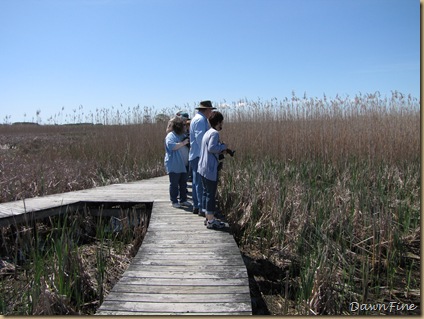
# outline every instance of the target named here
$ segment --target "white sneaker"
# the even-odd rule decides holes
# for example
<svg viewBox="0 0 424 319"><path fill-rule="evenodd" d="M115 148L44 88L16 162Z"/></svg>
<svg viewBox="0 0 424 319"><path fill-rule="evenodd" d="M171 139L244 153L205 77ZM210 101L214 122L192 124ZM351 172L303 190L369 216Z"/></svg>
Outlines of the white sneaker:
<svg viewBox="0 0 424 319"><path fill-rule="evenodd" d="M181 208L181 205L178 203L172 203L172 207L177 208Z"/></svg>

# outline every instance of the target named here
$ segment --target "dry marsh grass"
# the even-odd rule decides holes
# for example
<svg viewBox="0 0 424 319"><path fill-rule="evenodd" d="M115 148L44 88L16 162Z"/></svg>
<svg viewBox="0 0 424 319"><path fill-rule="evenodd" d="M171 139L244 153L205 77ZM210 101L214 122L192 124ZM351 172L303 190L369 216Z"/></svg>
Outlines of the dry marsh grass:
<svg viewBox="0 0 424 319"><path fill-rule="evenodd" d="M132 125L124 126L120 125L106 126L101 125L61 126L40 126L10 125L0 126L0 145L4 146L0 151L0 180L1 190L0 202L8 201L105 185L112 183L125 182L164 175L165 171L162 164L163 146L162 141L165 128L164 123L152 124L147 123L142 125Z"/></svg>
<svg viewBox="0 0 424 319"><path fill-rule="evenodd" d="M406 100L395 92L390 100L379 98L378 94L362 96L352 100L315 101L293 97L291 101L263 106L256 104L230 109L228 118L236 120L224 125L223 137L237 152L237 159L228 159L222 172L219 196L223 210L228 213L243 252L253 258L270 260L281 268L281 279L274 283L279 287L281 301L269 304L275 314L351 314L349 306L352 302L373 303L383 300L395 300L401 303L418 305L419 313L420 295L420 116L418 102L410 98ZM285 284L290 281L291 296L285 295ZM378 311L365 311L360 314L380 313Z"/></svg>
<svg viewBox="0 0 424 319"><path fill-rule="evenodd" d="M413 157L420 158L420 123L419 104L416 99L399 97L399 93L395 92L391 99L381 98L376 94L343 99L337 98L333 100L303 99L293 96L290 100L265 102L253 102L245 101L221 110L229 123L224 128L222 133L223 139L242 154L268 157L290 161L301 161L318 159L333 163L346 160L351 157L355 157L371 161L382 160L391 162Z"/></svg>

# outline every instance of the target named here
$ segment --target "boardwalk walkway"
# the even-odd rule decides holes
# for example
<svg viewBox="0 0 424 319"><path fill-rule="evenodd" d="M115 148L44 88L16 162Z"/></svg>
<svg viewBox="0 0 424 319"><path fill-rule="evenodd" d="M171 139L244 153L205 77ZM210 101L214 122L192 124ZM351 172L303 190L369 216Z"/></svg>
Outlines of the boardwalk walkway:
<svg viewBox="0 0 424 319"><path fill-rule="evenodd" d="M86 190L46 196L25 201L0 204L0 226L15 220L25 220L25 216L32 212L33 216L57 213L57 206L78 205L83 202L105 202L136 203L149 202L153 203L150 223L143 243L129 268L107 296L98 311L97 315L157 315L180 314L203 315L251 315L252 311L247 272L237 245L228 230L208 230L203 224L203 219L185 210L172 208L169 201L168 188L168 176L131 183L118 184Z"/></svg>

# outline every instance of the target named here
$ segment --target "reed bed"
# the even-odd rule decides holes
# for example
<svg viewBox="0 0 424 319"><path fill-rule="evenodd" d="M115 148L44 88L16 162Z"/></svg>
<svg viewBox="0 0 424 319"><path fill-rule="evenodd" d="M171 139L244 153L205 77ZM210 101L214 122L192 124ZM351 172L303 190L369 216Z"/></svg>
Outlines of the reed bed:
<svg viewBox="0 0 424 319"><path fill-rule="evenodd" d="M365 304L394 300L406 304L420 305L420 118L418 101L395 92L390 100L380 98L378 94L361 96L351 100L339 98L331 101L293 98L281 103L240 103L227 110L229 122L223 127L222 138L238 152L236 159L228 159L221 174L219 193L220 203L231 221L240 245L247 255L272 261L281 268L282 278L273 283L280 289L281 301L270 305L274 314L353 314L350 307L354 303ZM361 314L384 313L384 311L362 311ZM289 282L290 294L285 290Z"/></svg>
<svg viewBox="0 0 424 319"><path fill-rule="evenodd" d="M74 125L70 126L6 125L0 126L0 143L3 147L0 151L1 160L0 165L1 202L16 200L55 193L59 193L87 188L160 176L166 174L163 165L163 146L162 141L167 123L146 123L142 125Z"/></svg>
<svg viewBox="0 0 424 319"><path fill-rule="evenodd" d="M261 287L269 311L273 314L395 314L391 311L373 310L351 311L351 303L371 304L395 302L418 305L418 311L397 310L396 314L419 314L420 310L420 108L418 100L396 91L389 97L381 97L380 93L358 95L354 97L314 98L292 96L282 100L258 101L241 100L233 103L215 103L225 118L221 139L237 152L235 157L225 159L224 168L221 172L218 196L220 206L230 223L235 236L246 258L271 264L272 273L251 269L250 273ZM107 125L40 126L10 125L0 126L1 161L0 180L2 187L1 202L35 196L164 175L163 160L166 119L176 112L172 108L155 115L135 107L126 111L102 110L91 118ZM86 115L74 113L73 120L87 120Z"/></svg>

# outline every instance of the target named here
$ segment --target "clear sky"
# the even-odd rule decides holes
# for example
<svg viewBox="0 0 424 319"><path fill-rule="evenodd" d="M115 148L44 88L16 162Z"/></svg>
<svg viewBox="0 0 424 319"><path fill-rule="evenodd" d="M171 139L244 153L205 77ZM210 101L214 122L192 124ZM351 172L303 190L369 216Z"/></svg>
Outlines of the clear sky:
<svg viewBox="0 0 424 319"><path fill-rule="evenodd" d="M305 91L308 97L332 97L379 92L390 97L393 90L420 98L420 0L0 0L0 123L35 119L38 109L43 123L51 116L62 111L69 114L82 105L85 112L112 107L147 107L159 110L176 106L182 109L193 108L199 101L208 99L215 103L235 102L241 99L256 100L284 99L294 92L301 98Z"/></svg>

